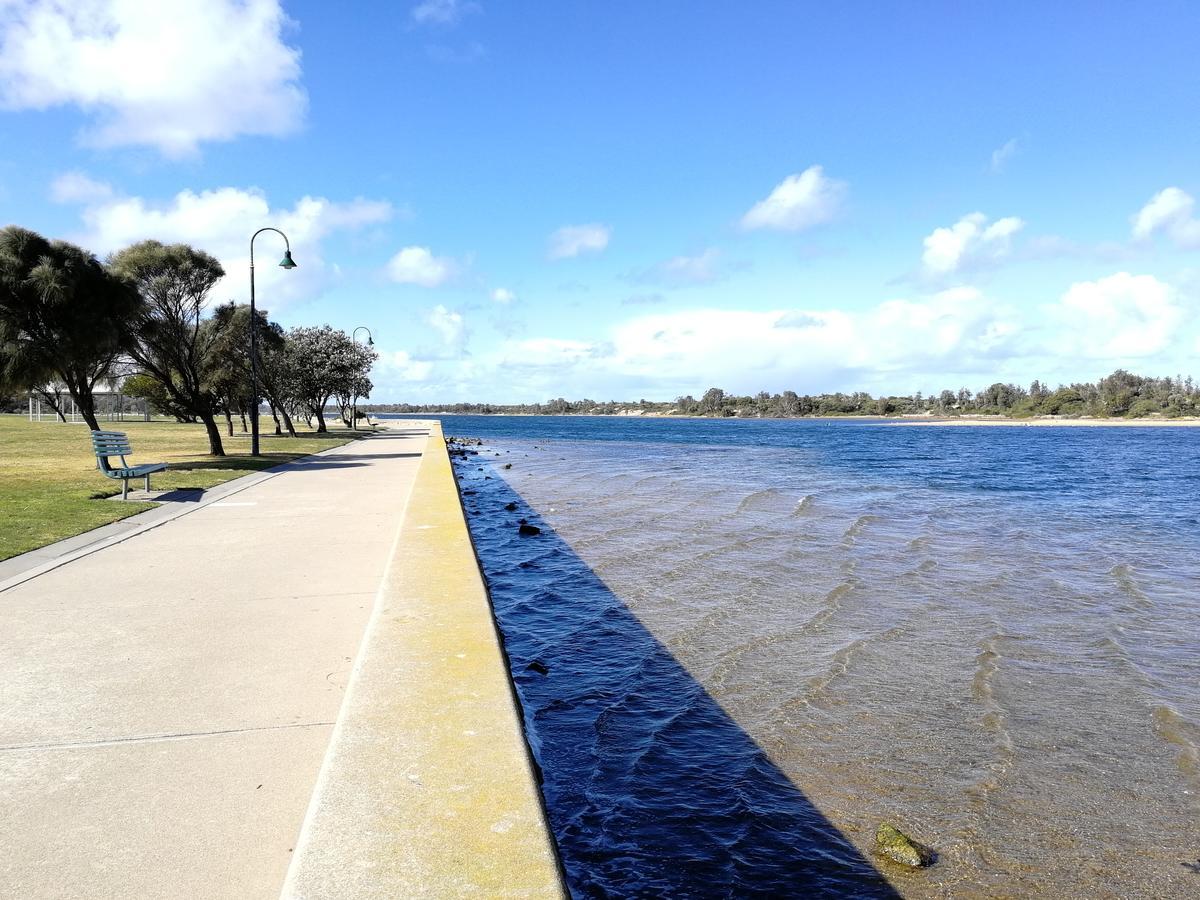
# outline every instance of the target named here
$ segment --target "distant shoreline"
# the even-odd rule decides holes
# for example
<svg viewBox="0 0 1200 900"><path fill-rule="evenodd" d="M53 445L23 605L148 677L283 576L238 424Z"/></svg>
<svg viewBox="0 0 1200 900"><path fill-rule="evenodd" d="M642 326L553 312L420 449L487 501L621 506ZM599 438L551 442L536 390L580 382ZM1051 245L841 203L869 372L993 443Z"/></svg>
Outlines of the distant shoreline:
<svg viewBox="0 0 1200 900"><path fill-rule="evenodd" d="M675 419L729 421L779 421L802 420L831 421L868 421L895 426L929 426L1082 427L1200 427L1200 417L1182 417L1173 419L1149 417L1132 419L1122 418L1076 418L1042 417L1017 418L993 416L957 416L953 417L913 416L896 417L861 415L768 417L744 416L704 416L647 412L634 414L552 413L462 413L443 411L416 413L371 413L378 417L383 416L403 418L430 416L530 417L609 419Z"/></svg>

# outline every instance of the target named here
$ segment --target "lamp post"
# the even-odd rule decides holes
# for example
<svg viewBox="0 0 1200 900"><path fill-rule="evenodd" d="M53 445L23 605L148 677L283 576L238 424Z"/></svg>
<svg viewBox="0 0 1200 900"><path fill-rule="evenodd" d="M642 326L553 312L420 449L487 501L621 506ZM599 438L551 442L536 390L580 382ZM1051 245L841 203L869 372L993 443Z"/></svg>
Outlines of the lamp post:
<svg viewBox="0 0 1200 900"><path fill-rule="evenodd" d="M373 347L373 338L370 329L365 326L358 326L352 332L352 341L357 344L357 331L362 330L367 331L367 347ZM357 394L352 390L352 413L351 424L352 430L357 430L357 405L356 407Z"/></svg>
<svg viewBox="0 0 1200 900"><path fill-rule="evenodd" d="M278 266L289 270L298 266L292 258L289 239L281 230L271 227L264 227L255 232L250 241L250 352L252 393L251 424L251 456L260 456L259 431L259 390L257 336L257 319L255 295L254 239L264 231L272 231L280 235L285 241L285 254Z"/></svg>

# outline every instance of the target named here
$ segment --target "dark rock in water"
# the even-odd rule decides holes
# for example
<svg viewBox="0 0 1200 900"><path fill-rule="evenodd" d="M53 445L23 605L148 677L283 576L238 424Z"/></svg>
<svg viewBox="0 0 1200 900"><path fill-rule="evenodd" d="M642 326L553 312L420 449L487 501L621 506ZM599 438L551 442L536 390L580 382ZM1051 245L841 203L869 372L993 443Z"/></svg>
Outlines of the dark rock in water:
<svg viewBox="0 0 1200 900"><path fill-rule="evenodd" d="M519 534L528 536L541 534L541 529L536 526L527 523L519 524Z"/></svg>
<svg viewBox="0 0 1200 900"><path fill-rule="evenodd" d="M917 842L887 822L882 822L878 827L876 834L876 851L881 855L901 865L911 868L920 868L932 865L937 858L933 850Z"/></svg>
<svg viewBox="0 0 1200 900"><path fill-rule="evenodd" d="M535 659L526 666L526 670L535 672L542 675L548 674L548 667L539 659Z"/></svg>
<svg viewBox="0 0 1200 900"><path fill-rule="evenodd" d="M521 525L527 524L528 520L526 518L522 518L518 520L519 524L523 524Z"/></svg>
<svg viewBox="0 0 1200 900"><path fill-rule="evenodd" d="M513 464L509 463L508 463L503 466L504 469L511 469Z"/></svg>
<svg viewBox="0 0 1200 900"><path fill-rule="evenodd" d="M464 489L461 493L466 496L475 495L477 492L473 490L469 489Z"/></svg>
<svg viewBox="0 0 1200 900"><path fill-rule="evenodd" d="M507 511L515 511L518 507L515 502L509 502L503 507Z"/></svg>

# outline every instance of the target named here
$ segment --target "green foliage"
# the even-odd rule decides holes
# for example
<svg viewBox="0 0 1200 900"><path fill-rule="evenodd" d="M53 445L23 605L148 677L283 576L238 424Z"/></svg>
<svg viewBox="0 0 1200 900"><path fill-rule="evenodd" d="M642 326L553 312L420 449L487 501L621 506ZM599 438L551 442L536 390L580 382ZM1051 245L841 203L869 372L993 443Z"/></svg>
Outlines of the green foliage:
<svg viewBox="0 0 1200 900"><path fill-rule="evenodd" d="M222 362L216 349L221 329L205 325L203 313L211 290L225 273L215 257L184 244L165 245L150 239L121 250L108 261L113 272L133 283L144 301L141 313L133 322L130 354L141 372L157 381L163 390L162 406L178 418L196 417L206 425L212 455L225 455L215 417L221 402Z"/></svg>
<svg viewBox="0 0 1200 900"><path fill-rule="evenodd" d="M96 429L93 394L97 381L112 375L115 362L129 346L129 323L140 313L141 302L131 283L105 269L91 253L64 241L51 241L27 229L11 226L0 230L0 382L9 388L36 390L55 380L66 388L89 426Z"/></svg>

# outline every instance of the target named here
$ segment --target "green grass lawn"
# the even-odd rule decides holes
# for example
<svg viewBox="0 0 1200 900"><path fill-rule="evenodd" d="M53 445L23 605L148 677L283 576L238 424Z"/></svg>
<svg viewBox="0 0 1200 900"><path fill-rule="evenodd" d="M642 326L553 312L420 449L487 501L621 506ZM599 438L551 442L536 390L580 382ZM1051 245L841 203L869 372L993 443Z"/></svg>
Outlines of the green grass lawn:
<svg viewBox="0 0 1200 900"><path fill-rule="evenodd" d="M102 498L121 494L121 481L105 477L97 470L87 425L28 421L24 416L0 414L0 560L5 559L152 508L156 504L135 502L121 503ZM357 435L341 427L325 434L301 431L298 438L276 437L271 419L262 420L261 457L249 456L249 438L236 429L234 437L223 436L227 457L209 457L204 426L162 421L101 422L102 427L127 432L133 449L130 463L167 462L168 470L151 476L151 489L207 488L258 470L265 469L354 439ZM131 490L141 487L140 480L131 481Z"/></svg>

